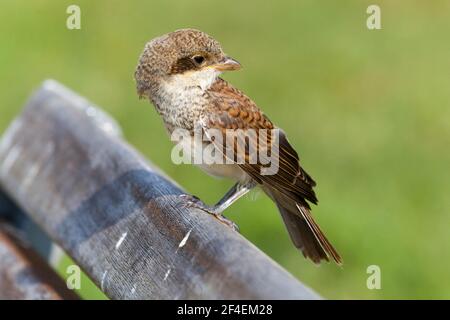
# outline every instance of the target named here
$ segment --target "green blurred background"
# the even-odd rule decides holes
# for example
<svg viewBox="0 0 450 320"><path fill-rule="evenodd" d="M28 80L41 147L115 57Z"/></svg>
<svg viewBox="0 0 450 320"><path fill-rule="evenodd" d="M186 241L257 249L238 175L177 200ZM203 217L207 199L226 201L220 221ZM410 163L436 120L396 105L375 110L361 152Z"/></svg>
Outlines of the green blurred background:
<svg viewBox="0 0 450 320"><path fill-rule="evenodd" d="M381 8L382 30L368 30L366 9L373 1L219 1L80 1L1 1L0 20L0 131L4 130L21 109L30 93L46 78L56 79L103 107L118 120L128 141L189 191L211 204L223 195L232 183L208 177L195 167L174 165L170 159L171 145L159 118L150 104L137 98L133 77L137 59L145 43L153 37L181 28L194 27L209 33L221 42L226 52L240 61L245 69L223 76L251 96L276 124L284 128L302 158L303 165L317 180L320 205L312 211L345 260L343 269L330 264L317 267L305 260L291 244L275 206L263 195L254 194L242 200L228 210L227 215L239 224L242 234L305 283L328 299L450 298L450 218L450 1L376 1ZM71 3L81 6L81 30L68 30L66 9ZM381 267L381 290L370 290L366 287L367 267L374 264ZM102 298L99 290L85 280L80 294L86 298ZM63 274L68 261L59 270Z"/></svg>

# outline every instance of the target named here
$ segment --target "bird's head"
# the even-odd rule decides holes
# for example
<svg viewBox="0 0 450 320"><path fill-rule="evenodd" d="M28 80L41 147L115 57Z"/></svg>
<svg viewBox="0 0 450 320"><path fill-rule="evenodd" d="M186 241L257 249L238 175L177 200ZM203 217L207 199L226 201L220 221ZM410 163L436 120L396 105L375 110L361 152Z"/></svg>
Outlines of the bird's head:
<svg viewBox="0 0 450 320"><path fill-rule="evenodd" d="M225 71L236 70L240 69L241 65L235 60L225 55L219 43L214 39L205 33L194 29L182 29L156 38L147 43L140 57L135 73L138 94L141 96L148 96L163 83L170 83L174 81L180 81L188 86L207 86L213 82L219 74Z"/></svg>

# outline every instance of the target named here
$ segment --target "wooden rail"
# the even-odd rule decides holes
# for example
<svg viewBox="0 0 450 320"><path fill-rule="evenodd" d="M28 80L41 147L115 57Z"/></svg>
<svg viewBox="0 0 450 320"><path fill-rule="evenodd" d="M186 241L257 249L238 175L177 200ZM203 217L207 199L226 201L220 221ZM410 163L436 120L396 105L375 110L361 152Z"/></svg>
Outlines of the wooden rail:
<svg viewBox="0 0 450 320"><path fill-rule="evenodd" d="M66 285L38 254L33 251L27 243L20 239L16 230L4 222L0 222L0 299L13 299L54 300L67 299L74 300L79 298L73 291L68 289Z"/></svg>
<svg viewBox="0 0 450 320"><path fill-rule="evenodd" d="M107 115L87 101L56 82L49 80L31 98L24 111L7 130L0 143L0 185L15 202L36 221L51 238L64 249L108 296L115 299L317 299L316 295L240 235L202 211L184 207L183 190L148 162L120 137L120 128Z"/></svg>

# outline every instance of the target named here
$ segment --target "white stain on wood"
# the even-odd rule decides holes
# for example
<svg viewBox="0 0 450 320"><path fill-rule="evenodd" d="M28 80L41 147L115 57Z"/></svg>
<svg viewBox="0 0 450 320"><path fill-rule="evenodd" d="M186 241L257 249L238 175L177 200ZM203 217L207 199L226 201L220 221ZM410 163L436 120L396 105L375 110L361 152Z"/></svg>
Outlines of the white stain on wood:
<svg viewBox="0 0 450 320"><path fill-rule="evenodd" d="M1 165L1 170L0 172L2 176L6 176L18 158L21 152L21 148L18 146L14 146L7 154L2 164Z"/></svg>
<svg viewBox="0 0 450 320"><path fill-rule="evenodd" d="M181 241L178 246L178 249L182 248L187 242L192 231L192 229L190 229L183 239Z"/></svg>
<svg viewBox="0 0 450 320"><path fill-rule="evenodd" d="M171 272L171 267L169 267L164 276L164 279L162 280L166 281Z"/></svg>
<svg viewBox="0 0 450 320"><path fill-rule="evenodd" d="M119 249L125 239L127 235L127 232L126 232L122 234L120 238L117 242L115 246L116 251L118 249Z"/></svg>
<svg viewBox="0 0 450 320"><path fill-rule="evenodd" d="M101 291L104 292L104 285L106 277L108 273L108 270L105 270L103 274L101 279L101 283L100 288L101 286Z"/></svg>
<svg viewBox="0 0 450 320"><path fill-rule="evenodd" d="M20 187L20 192L24 192L27 191L28 187L32 184L38 174L40 170L40 166L37 164L35 164L31 166L31 167L27 172Z"/></svg>
<svg viewBox="0 0 450 320"><path fill-rule="evenodd" d="M20 129L22 125L22 121L19 119L15 119L4 134L0 142L0 152L6 152L10 147L12 143L13 137L14 139L16 134L19 129Z"/></svg>

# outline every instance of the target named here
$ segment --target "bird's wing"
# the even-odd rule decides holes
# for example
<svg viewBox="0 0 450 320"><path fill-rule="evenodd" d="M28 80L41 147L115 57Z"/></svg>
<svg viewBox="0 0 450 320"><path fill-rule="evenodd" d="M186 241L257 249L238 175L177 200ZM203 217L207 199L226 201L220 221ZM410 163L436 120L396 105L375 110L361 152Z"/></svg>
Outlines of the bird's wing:
<svg viewBox="0 0 450 320"><path fill-rule="evenodd" d="M210 105L210 110L203 122L204 129L219 129L225 134L225 129L249 131L251 129L258 133L261 128L267 132L267 140L259 138L260 136L246 138L245 145L245 162L238 165L257 182L270 185L282 193L296 201L309 207L304 198L313 203L317 203L317 199L313 189L315 182L300 166L298 154L289 143L283 131L275 127L251 99L222 79L218 79L208 90ZM256 161L250 161L249 148L250 143L249 138L257 147L258 154L268 154L274 160L278 160L278 171L274 174L261 174L263 168L267 169L268 163L261 163L259 156ZM240 148L239 148L236 143L231 151L236 161ZM278 152L274 147L274 143L278 143ZM272 137L277 131L278 139Z"/></svg>
<svg viewBox="0 0 450 320"><path fill-rule="evenodd" d="M262 134L238 136L235 144L229 145L218 144L216 140L211 139L216 149L223 153L226 159L232 161L239 160L239 154L245 153L245 157L241 157L242 162L236 162L245 172L261 185L263 190L275 201L280 211L291 238L297 248L303 252L304 256L309 258L316 263L326 260L331 256L338 264L342 264L342 259L323 233L310 213L310 207L306 200L316 204L317 200L314 190L315 182L300 166L298 154L289 143L283 131L276 128L251 99L222 79L218 79L207 92L210 103L209 111L201 122L203 132L213 129L225 136L227 128L235 131L240 128L243 132L252 131L260 132L262 128L269 132L264 139L258 139ZM278 160L278 170L273 174L262 174L264 168L268 168L266 163L261 163L259 154L269 154L272 161ZM251 157L251 145L257 145L258 156L255 161ZM278 132L278 139L273 139L272 132ZM242 140L239 148L238 140ZM222 142L227 140L223 136Z"/></svg>

